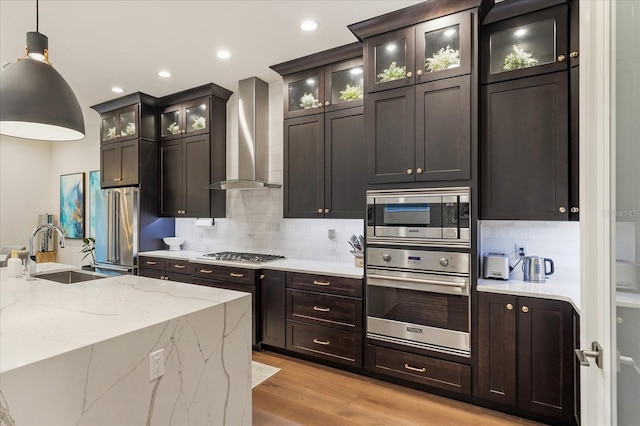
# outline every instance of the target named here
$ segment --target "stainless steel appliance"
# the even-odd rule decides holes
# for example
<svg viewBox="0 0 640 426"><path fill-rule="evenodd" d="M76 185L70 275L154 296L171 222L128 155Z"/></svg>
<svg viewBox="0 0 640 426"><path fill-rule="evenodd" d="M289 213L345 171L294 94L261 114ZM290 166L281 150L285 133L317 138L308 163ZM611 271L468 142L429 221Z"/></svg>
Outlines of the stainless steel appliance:
<svg viewBox="0 0 640 426"><path fill-rule="evenodd" d="M367 338L467 357L470 357L470 254L466 253L395 248L373 247L369 246L367 250L366 283L367 289Z"/></svg>
<svg viewBox="0 0 640 426"><path fill-rule="evenodd" d="M554 273L554 263L552 259L535 256L528 256L524 258L523 267L524 281L536 283L542 283L546 282L546 277ZM550 269L546 268L547 264L549 265Z"/></svg>
<svg viewBox="0 0 640 426"><path fill-rule="evenodd" d="M508 255L503 253L487 253L483 258L483 278L508 280L510 271Z"/></svg>
<svg viewBox="0 0 640 426"><path fill-rule="evenodd" d="M470 187L457 187L455 188L421 189L389 190L377 190L367 191L367 244L390 244L444 247L470 247Z"/></svg>
<svg viewBox="0 0 640 426"><path fill-rule="evenodd" d="M275 260L285 259L286 256L254 253L236 252L232 252L224 251L226 252L208 253L204 254L199 258L211 260L218 260L239 262L248 263L262 263Z"/></svg>

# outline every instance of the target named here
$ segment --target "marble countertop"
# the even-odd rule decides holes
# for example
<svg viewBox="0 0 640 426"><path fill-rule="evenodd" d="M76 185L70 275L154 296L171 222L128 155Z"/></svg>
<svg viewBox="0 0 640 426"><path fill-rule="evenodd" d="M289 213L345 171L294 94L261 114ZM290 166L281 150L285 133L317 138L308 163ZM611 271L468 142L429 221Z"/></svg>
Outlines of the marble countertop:
<svg viewBox="0 0 640 426"><path fill-rule="evenodd" d="M244 297L250 297L249 294L204 286L188 285L180 283L131 275L123 275L73 284L62 284L42 279L27 281L23 278L13 278L8 276L7 268L0 268L0 374L10 370L137 330ZM75 269L80 267L55 263L39 263L37 267L37 273Z"/></svg>
<svg viewBox="0 0 640 426"><path fill-rule="evenodd" d="M290 258L279 260L271 261L259 264L253 263L243 263L228 261L214 260L202 258L203 253L201 252L183 250L179 251L159 250L157 251L140 252L138 256L147 256L171 259L186 259L192 262L214 264L224 266L232 266L253 269L278 270L284 271L330 275L341 277L362 279L364 276L364 269L360 267L356 267L353 263L341 262L324 261Z"/></svg>
<svg viewBox="0 0 640 426"><path fill-rule="evenodd" d="M551 277L544 283L534 283L511 279L507 281L491 279L478 279L477 290L483 292L491 292L495 293L534 297L563 301L571 303L576 312L580 313L580 284L579 280L573 281L556 280Z"/></svg>

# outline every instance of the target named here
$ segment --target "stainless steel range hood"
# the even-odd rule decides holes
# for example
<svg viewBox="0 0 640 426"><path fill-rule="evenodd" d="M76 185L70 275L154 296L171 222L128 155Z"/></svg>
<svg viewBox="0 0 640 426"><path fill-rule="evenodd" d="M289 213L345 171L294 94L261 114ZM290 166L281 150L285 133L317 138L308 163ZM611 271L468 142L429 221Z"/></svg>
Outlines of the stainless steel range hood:
<svg viewBox="0 0 640 426"><path fill-rule="evenodd" d="M226 180L214 183L208 186L209 189L221 189L226 190L243 189L278 188L282 185L268 182L269 166L269 111L268 84L256 77L239 80L238 98L238 178Z"/></svg>

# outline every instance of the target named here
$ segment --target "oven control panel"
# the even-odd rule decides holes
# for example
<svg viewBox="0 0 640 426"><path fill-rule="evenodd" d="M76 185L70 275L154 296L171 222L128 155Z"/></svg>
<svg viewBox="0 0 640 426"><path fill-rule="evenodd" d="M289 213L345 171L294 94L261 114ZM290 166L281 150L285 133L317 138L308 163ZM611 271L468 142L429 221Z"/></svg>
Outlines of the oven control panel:
<svg viewBox="0 0 640 426"><path fill-rule="evenodd" d="M446 272L462 274L469 274L470 260L470 254L466 253L449 252L418 250L395 249L376 247L367 247L367 261L368 265L392 268L413 269L423 271L442 272Z"/></svg>

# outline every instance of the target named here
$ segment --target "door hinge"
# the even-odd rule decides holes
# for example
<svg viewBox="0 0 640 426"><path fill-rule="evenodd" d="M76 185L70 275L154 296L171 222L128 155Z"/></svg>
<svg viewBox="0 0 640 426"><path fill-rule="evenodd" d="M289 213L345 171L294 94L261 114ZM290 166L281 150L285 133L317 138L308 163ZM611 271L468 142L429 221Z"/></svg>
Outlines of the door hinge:
<svg viewBox="0 0 640 426"><path fill-rule="evenodd" d="M581 365L586 366L591 366L587 358L594 358L598 368L603 368L603 359L604 355L603 350L601 346L598 342L594 341L591 345L591 350L575 349L575 353Z"/></svg>

